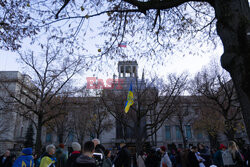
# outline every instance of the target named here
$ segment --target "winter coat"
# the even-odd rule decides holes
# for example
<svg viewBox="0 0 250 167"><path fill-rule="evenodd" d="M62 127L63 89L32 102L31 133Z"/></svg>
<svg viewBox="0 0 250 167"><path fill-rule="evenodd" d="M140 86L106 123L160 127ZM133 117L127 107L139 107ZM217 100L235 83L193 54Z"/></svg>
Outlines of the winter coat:
<svg viewBox="0 0 250 167"><path fill-rule="evenodd" d="M223 151L222 150L218 150L214 155L213 159L214 161L214 165L218 166L219 167L223 167L223 162L222 155Z"/></svg>
<svg viewBox="0 0 250 167"><path fill-rule="evenodd" d="M232 166L236 164L234 163L232 155L229 150L227 150L222 153L222 158L224 166L230 166L231 165Z"/></svg>
<svg viewBox="0 0 250 167"><path fill-rule="evenodd" d="M26 148L22 150L23 155L19 156L14 163L12 167L21 167L25 166L26 167L32 167L34 166L34 162L32 154L32 148Z"/></svg>
<svg viewBox="0 0 250 167"><path fill-rule="evenodd" d="M2 155L0 158L0 167L11 167L12 165L12 160L10 156L8 156L5 160L3 164L3 160L4 156Z"/></svg>
<svg viewBox="0 0 250 167"><path fill-rule="evenodd" d="M111 162L110 158L105 158L103 162L102 167L112 167L112 160Z"/></svg>
<svg viewBox="0 0 250 167"><path fill-rule="evenodd" d="M236 167L240 167L244 166L244 160L241 153L238 151L236 151L235 155L235 159L233 156L233 162L234 162Z"/></svg>
<svg viewBox="0 0 250 167"><path fill-rule="evenodd" d="M49 154L47 153L46 153L42 156L41 160L40 165L39 167L55 167L56 159L57 158L55 158Z"/></svg>
<svg viewBox="0 0 250 167"><path fill-rule="evenodd" d="M140 167L145 167L145 164L144 159L142 155L139 155L137 159L137 166Z"/></svg>
<svg viewBox="0 0 250 167"><path fill-rule="evenodd" d="M76 159L82 154L78 151L73 151L75 152L72 152L67 161L66 166L67 167L74 167L74 165L76 161Z"/></svg>
<svg viewBox="0 0 250 167"><path fill-rule="evenodd" d="M161 163L160 167L164 167L165 164L167 167L172 167L172 163L167 153L164 153L163 157L162 155Z"/></svg>
<svg viewBox="0 0 250 167"><path fill-rule="evenodd" d="M158 153L151 153L146 157L145 162L145 166L148 167L159 167L160 165L161 157L156 154Z"/></svg>
<svg viewBox="0 0 250 167"><path fill-rule="evenodd" d="M208 148L202 148L204 149L199 149L200 156L204 159L206 160L204 162L205 166L210 166L211 164L211 157L210 152Z"/></svg>
<svg viewBox="0 0 250 167"><path fill-rule="evenodd" d="M188 167L199 167L199 162L194 152L190 151L189 151L188 155L188 159L189 163L188 161Z"/></svg>
<svg viewBox="0 0 250 167"><path fill-rule="evenodd" d="M95 160L94 158L90 158L89 156L84 155L80 155L80 156L76 158L76 162L74 166L75 167L96 167Z"/></svg>
<svg viewBox="0 0 250 167"><path fill-rule="evenodd" d="M131 166L130 155L130 154L126 146L122 147L120 151L119 151L117 156L114 161L115 167L129 167Z"/></svg>
<svg viewBox="0 0 250 167"><path fill-rule="evenodd" d="M66 155L61 148L58 148L56 151L56 161L57 159L56 167L66 167L67 157Z"/></svg>

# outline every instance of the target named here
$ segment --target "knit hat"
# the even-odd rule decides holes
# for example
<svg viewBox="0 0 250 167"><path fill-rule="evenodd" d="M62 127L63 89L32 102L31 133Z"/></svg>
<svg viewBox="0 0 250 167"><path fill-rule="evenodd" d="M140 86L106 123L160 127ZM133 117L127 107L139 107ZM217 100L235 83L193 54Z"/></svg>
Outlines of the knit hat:
<svg viewBox="0 0 250 167"><path fill-rule="evenodd" d="M226 146L222 144L221 143L219 149L222 150L222 149L226 149Z"/></svg>
<svg viewBox="0 0 250 167"><path fill-rule="evenodd" d="M64 144L60 143L62 144L59 144L59 148L63 148L62 149L64 148Z"/></svg>
<svg viewBox="0 0 250 167"><path fill-rule="evenodd" d="M160 149L165 152L166 151L166 147L165 146L161 146Z"/></svg>
<svg viewBox="0 0 250 167"><path fill-rule="evenodd" d="M73 142L72 145L73 150L76 151L81 151L81 145L77 142Z"/></svg>
<svg viewBox="0 0 250 167"><path fill-rule="evenodd" d="M32 148L24 148L22 151L23 154L28 155L32 155Z"/></svg>

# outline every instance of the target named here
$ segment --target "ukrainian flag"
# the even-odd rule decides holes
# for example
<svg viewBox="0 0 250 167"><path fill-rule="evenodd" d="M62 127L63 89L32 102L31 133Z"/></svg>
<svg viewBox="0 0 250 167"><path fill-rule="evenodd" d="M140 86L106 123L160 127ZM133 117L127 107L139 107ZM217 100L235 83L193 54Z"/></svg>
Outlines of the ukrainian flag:
<svg viewBox="0 0 250 167"><path fill-rule="evenodd" d="M125 112L126 114L129 110L130 106L134 104L133 92L132 87L132 83L131 81L129 90L126 103L125 108Z"/></svg>

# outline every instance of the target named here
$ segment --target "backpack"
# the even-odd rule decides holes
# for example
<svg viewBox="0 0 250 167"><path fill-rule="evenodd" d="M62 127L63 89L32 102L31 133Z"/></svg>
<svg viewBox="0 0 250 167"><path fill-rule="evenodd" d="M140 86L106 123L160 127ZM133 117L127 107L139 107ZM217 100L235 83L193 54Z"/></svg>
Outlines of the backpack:
<svg viewBox="0 0 250 167"><path fill-rule="evenodd" d="M225 150L227 151L222 152L222 158L224 166L229 165L235 165L235 163L234 163L232 155L229 151L230 150Z"/></svg>

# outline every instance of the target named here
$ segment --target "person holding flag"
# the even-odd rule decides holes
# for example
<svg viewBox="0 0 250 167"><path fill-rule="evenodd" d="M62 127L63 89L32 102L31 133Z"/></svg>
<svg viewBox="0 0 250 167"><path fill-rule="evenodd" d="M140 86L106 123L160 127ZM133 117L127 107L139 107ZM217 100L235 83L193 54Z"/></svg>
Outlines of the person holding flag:
<svg viewBox="0 0 250 167"><path fill-rule="evenodd" d="M129 111L130 105L131 107L134 103L133 92L132 85L132 81L131 81L129 90L126 103L125 106L125 113L126 113Z"/></svg>

